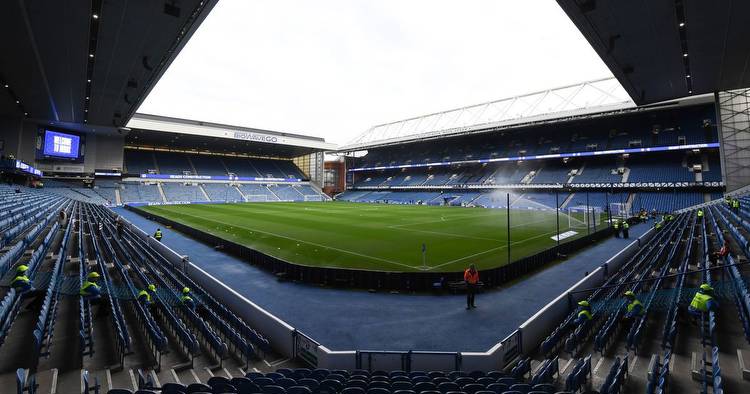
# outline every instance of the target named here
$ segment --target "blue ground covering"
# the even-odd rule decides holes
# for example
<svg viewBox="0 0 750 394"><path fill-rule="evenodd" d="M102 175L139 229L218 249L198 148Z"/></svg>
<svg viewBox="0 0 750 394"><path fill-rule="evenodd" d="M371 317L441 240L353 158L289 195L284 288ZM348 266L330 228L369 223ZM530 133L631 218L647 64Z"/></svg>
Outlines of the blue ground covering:
<svg viewBox="0 0 750 394"><path fill-rule="evenodd" d="M254 302L332 350L419 350L442 351L485 351L505 337L541 308L583 277L585 272L593 270L648 229L647 225L631 226L631 240L612 238L570 257L566 262L555 265L509 287L477 295L477 310L465 310L465 297L461 295L408 295L332 289L277 281L272 275L234 257L218 251L177 231L162 228L164 235L163 242L179 253L189 255L192 262ZM122 208L115 208L116 212L147 232L152 233L160 225Z"/></svg>

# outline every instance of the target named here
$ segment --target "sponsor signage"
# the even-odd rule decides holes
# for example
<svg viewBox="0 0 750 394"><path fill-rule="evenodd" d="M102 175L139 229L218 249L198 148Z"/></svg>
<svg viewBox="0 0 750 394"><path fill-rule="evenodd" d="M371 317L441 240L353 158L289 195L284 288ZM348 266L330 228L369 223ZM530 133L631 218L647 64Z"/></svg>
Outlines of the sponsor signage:
<svg viewBox="0 0 750 394"><path fill-rule="evenodd" d="M42 176L42 171L39 170L19 160L15 160L15 168L16 168L28 173L39 176Z"/></svg>
<svg viewBox="0 0 750 394"><path fill-rule="evenodd" d="M252 141L268 143L278 143L280 139L276 136L257 133L240 131L235 131L233 134L233 138L238 139Z"/></svg>
<svg viewBox="0 0 750 394"><path fill-rule="evenodd" d="M666 151L686 150L693 149L718 148L720 143L708 143L706 144L696 144L658 147L633 148L599 151L566 153L539 155L508 157L500 158L439 162L403 165L353 168L348 170L350 172L391 169L411 168L441 166L447 166L459 164L475 164L510 161L541 160L555 158L580 157L633 153L640 153Z"/></svg>
<svg viewBox="0 0 750 394"><path fill-rule="evenodd" d="M185 180L206 180L229 181L255 181L279 183L293 183L302 182L302 179L296 178L274 178L252 177L228 176L189 175L171 174L141 174L139 178L146 179L152 179L157 180L162 179Z"/></svg>

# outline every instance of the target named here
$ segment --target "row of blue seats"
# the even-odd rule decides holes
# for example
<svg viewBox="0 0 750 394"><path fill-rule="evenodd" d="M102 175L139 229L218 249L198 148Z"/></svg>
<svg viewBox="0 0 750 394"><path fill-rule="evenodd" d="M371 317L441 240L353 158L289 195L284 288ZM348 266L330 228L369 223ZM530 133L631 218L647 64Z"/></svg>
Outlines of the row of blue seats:
<svg viewBox="0 0 750 394"><path fill-rule="evenodd" d="M665 240L671 239L674 235L676 227L676 221L670 223L664 230L649 240L638 253L630 258L617 273L607 280L603 286L592 293L587 300L592 306L592 319L576 328L573 324L577 311L573 311L562 324L555 329L551 335L542 342L542 351L546 354L558 348L560 344L564 339L564 350L570 353L574 353L590 335L594 334L594 346L596 350L601 351L609 344L609 336L605 335L612 330L619 321L615 316L622 313L623 302L621 297L626 288L622 283L626 283L641 275L654 263L654 256L664 249ZM608 314L608 308L611 304L616 307L616 313ZM572 328L576 329L565 338L565 334Z"/></svg>
<svg viewBox="0 0 750 394"><path fill-rule="evenodd" d="M178 152L169 152L125 149L124 154L125 171L131 174L142 174L157 171L162 174L170 174L181 175L185 173L191 174L215 176L225 176L230 172L238 176L285 178L303 178L304 174L292 161L243 157L209 155L189 154Z"/></svg>
<svg viewBox="0 0 750 394"><path fill-rule="evenodd" d="M707 355L704 349L701 356L702 364L701 372L702 382L702 393L708 394L708 386L712 387L712 392L716 394L723 394L723 382L718 357L719 351L718 351L716 334L717 318L715 311L708 311L708 325L704 324L704 316L701 317L701 338L703 346L711 346L711 353ZM703 269L702 276L702 282L713 286L712 273L709 269L709 240L706 229L705 222L703 222L702 247L703 258L699 267ZM723 243L723 235L717 235L717 239ZM707 357L711 357L711 361L707 362ZM709 366L711 369L710 373L708 370Z"/></svg>
<svg viewBox="0 0 750 394"><path fill-rule="evenodd" d="M164 301L163 297L167 288L160 286L160 291L152 293L152 301L158 308L145 310L162 313L164 318L162 320L168 322L171 326L171 331L175 334L180 346L184 349L185 353L193 357L199 354L200 350L200 346L196 337L186 326L184 322L179 318L171 306L172 303ZM113 244L122 252L124 257L134 269L128 271L134 273L140 284L136 289L144 289L150 284L156 283L145 276L144 269L151 265L144 261L143 256L137 256L140 258L135 258L138 253L133 244L128 242L124 242L118 238L113 230L114 224L110 221L110 217L103 212L99 212L99 216L100 220L104 220L104 234L109 234ZM157 276L157 282L161 278ZM95 209L100 210L103 208L96 208Z"/></svg>
<svg viewBox="0 0 750 394"><path fill-rule="evenodd" d="M146 266L151 275L159 281L162 286L169 289L172 294L173 300L177 300L177 292L183 287L189 287L196 302L207 307L200 309L205 314L199 317L194 311L187 309L180 309L181 313L199 327L204 336L210 336L210 340L214 345L218 359L222 359L228 355L228 350L225 341L233 345L236 352L242 355L247 362L256 355L250 339L260 339L259 335L253 331L254 335L246 337L229 322L221 318L215 308L207 305L213 300L207 300L201 290L193 283L178 279L174 271L170 269L166 269L169 263L164 257L148 245L141 242L128 230L125 235L132 245L140 245L139 255L144 259L148 259L152 264L147 264ZM221 334L217 336L209 325L205 325L204 318ZM269 342L263 338L264 350L268 350ZM242 323L248 332L252 330Z"/></svg>
<svg viewBox="0 0 750 394"><path fill-rule="evenodd" d="M138 393L185 394L209 393L266 394L520 394L552 394L556 392L554 383L525 383L500 371L483 372L479 371L468 372L458 371L449 372L435 371L428 372L422 371L384 371L308 369L304 368L291 369L283 368L271 373L250 372L244 377L228 378L217 376L212 377L205 383L195 383L187 385L176 383L167 383L159 387L154 387L154 382L138 370ZM549 380L552 374L559 373L556 366L558 360L550 360L535 374L536 380ZM590 356L582 365L575 368L586 374L591 374ZM524 359L516 366L523 370L522 374L528 374L528 359ZM131 390L113 389L108 394L133 394ZM91 383L84 375L84 382L92 387L97 386L97 382ZM557 392L568 394L574 391Z"/></svg>
<svg viewBox="0 0 750 394"><path fill-rule="evenodd" d="M262 354L271 351L269 340L264 336L252 328L242 319L232 312L222 303L218 301L195 282L179 267L174 265L165 257L148 245L142 246L152 254L160 263L160 272L166 279L170 280L175 289L179 286L185 286L190 288L192 293L210 313L212 321L219 326L227 328L223 332L230 337L234 337L233 331L247 342L252 343L259 351Z"/></svg>
<svg viewBox="0 0 750 394"><path fill-rule="evenodd" d="M33 225L39 222L41 218L55 210L59 210L60 205L62 205L62 200L58 200L57 202L47 204L43 209L38 209L41 207L30 207L23 216L21 220L11 225L13 226L2 231L2 237L0 237L0 248L4 247L7 245L18 236L28 230ZM40 231L38 227L33 230L39 232Z"/></svg>
<svg viewBox="0 0 750 394"><path fill-rule="evenodd" d="M51 342L54 332L57 314L57 309L61 295L58 288L61 284L64 264L67 259L67 250L72 232L72 225L73 221L69 219L55 261L52 267L52 272L35 328L32 333L33 339L33 346L34 360L37 364L41 356L49 356ZM69 202L65 212L73 212L74 207Z"/></svg>
<svg viewBox="0 0 750 394"><path fill-rule="evenodd" d="M657 264L663 264L666 259L663 258L668 249L671 244L670 242L664 242L654 248L650 249L647 253L641 256L647 261L646 268L636 273L630 280L638 281L631 286L624 285L618 287L617 297L629 290L636 294L640 293L642 287L649 284L643 281L651 271L657 268ZM602 353L612 343L615 338L614 332L622 323L625 313L624 300L619 300L616 305L618 306L615 312L610 314L605 322L596 334L594 340L594 349ZM666 241L674 240L681 231L687 220L687 215L679 215L672 227L674 231L664 232L660 235L667 235ZM672 246L673 250L677 247L676 241ZM648 312L644 307L644 313Z"/></svg>
<svg viewBox="0 0 750 394"><path fill-rule="evenodd" d="M628 362L629 356L627 353L623 358L617 357L598 392L601 394L619 394L623 388L626 379L628 375Z"/></svg>
<svg viewBox="0 0 750 394"><path fill-rule="evenodd" d="M727 270L732 281L734 289L734 300L743 329L746 340L750 343L750 288L735 264L735 261L731 254L726 256ZM737 221L744 227L748 225L746 219L750 217L745 210L740 210L741 217L725 209L714 209L708 212L718 235L719 241L723 243L723 236L718 230L718 226L714 219L714 212L729 230L735 240L739 245L746 258L750 255L750 245L746 237L741 234L738 228L728 221L727 216L734 215Z"/></svg>
<svg viewBox="0 0 750 394"><path fill-rule="evenodd" d="M159 326L148 308L139 302L129 302L125 304L132 309L139 322L139 326L143 331L151 352L156 360L160 360L162 355L167 349L168 342L166 336ZM97 233L96 241L103 245L105 260L114 264L115 272L119 273L118 278L120 285L125 287L128 298L135 300L138 298L139 289L135 286L126 269L118 256L112 243L105 233ZM104 223L104 216L94 208L93 213L98 223ZM110 294L109 298L113 298Z"/></svg>
<svg viewBox="0 0 750 394"><path fill-rule="evenodd" d="M80 352L82 360L84 356L94 357L94 347L93 324L94 320L90 301L84 297L78 297L79 336ZM83 204L78 204L76 211L76 216L78 235L79 267L78 288L81 289L89 273L87 262L87 257L84 239L83 212Z"/></svg>
<svg viewBox="0 0 750 394"><path fill-rule="evenodd" d="M657 280L652 282L651 291L646 297L643 303L643 309L644 313L640 317L636 319L627 336L627 342L626 349L636 351L640 342L640 338L648 322L648 314L651 304L662 285L665 281L664 278L674 266L674 260L677 255L677 251L682 249L680 243L674 242L665 263L661 269ZM689 219L690 226L683 226L683 235L678 235L678 239L685 238L684 232L687 232L687 244L691 245L693 241L696 223L697 219L695 215L690 215ZM687 248L684 256L679 265L681 269L689 264L691 255L692 248Z"/></svg>
<svg viewBox="0 0 750 394"><path fill-rule="evenodd" d="M20 309L22 298L22 292L14 288L10 288L3 299L0 303L0 347L3 344ZM45 255L50 247L54 237L58 230L59 224L55 221L42 242L32 254L30 259L25 265L29 266L26 274L32 283L36 273L39 269Z"/></svg>
<svg viewBox="0 0 750 394"><path fill-rule="evenodd" d="M124 359L126 354L130 353L132 340L126 324L119 298L117 297L108 296L106 297L111 313L112 322L116 340L116 352L120 365L124 365ZM101 277L100 281L102 293L112 295L114 287L108 271L98 239L96 235L99 228L95 228L94 223L98 223L95 219L92 212L91 207L87 205L85 210L85 214L82 220L85 218L91 239L91 244L93 248L95 261L97 262L97 271Z"/></svg>
<svg viewBox="0 0 750 394"><path fill-rule="evenodd" d="M593 150L620 149L636 146L644 147L712 142L717 139L714 131L708 137L702 122L707 119L713 124L714 113L711 109L677 114L660 113L656 118L635 117L631 119L621 119L609 120L605 126L597 121L583 124L555 125L554 129L541 127L516 133L482 133L461 138L452 138L439 141L428 141L370 150L368 154L361 159L362 164L366 166L440 161L447 157L457 160L470 158L475 159L508 156L520 156Z"/></svg>

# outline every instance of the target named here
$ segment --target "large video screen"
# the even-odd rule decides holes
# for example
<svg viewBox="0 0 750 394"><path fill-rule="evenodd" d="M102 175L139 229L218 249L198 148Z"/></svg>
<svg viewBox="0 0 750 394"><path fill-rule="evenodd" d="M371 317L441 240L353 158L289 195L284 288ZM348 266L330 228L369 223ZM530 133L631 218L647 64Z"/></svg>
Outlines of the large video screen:
<svg viewBox="0 0 750 394"><path fill-rule="evenodd" d="M80 141L80 137L75 135L69 134L48 130L44 130L44 136L42 152L44 156L58 158L75 159L79 159Z"/></svg>

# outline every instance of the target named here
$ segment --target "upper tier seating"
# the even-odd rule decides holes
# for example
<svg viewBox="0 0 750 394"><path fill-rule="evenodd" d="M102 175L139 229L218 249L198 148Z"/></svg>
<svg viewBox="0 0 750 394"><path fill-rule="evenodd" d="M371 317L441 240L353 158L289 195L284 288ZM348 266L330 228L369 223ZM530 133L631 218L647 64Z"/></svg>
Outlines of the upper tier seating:
<svg viewBox="0 0 750 394"><path fill-rule="evenodd" d="M193 164L198 175L219 176L227 176L227 171L222 161L221 157L213 155L206 155L192 154L188 157Z"/></svg>
<svg viewBox="0 0 750 394"><path fill-rule="evenodd" d="M132 174L142 174L157 170L157 168L154 159L153 151L133 150L126 149L124 152L124 158L125 172Z"/></svg>
<svg viewBox="0 0 750 394"><path fill-rule="evenodd" d="M192 154L177 152L138 150L126 149L124 155L126 172L130 174L140 174L152 172L170 175L194 175L225 176L231 173L237 176L244 177L308 179L292 160L276 159L269 159L246 157Z"/></svg>
<svg viewBox="0 0 750 394"><path fill-rule="evenodd" d="M159 173L164 174L181 174L185 173L190 174L194 174L193 169L189 162L186 154L175 152L167 152L155 151L154 155L159 168Z"/></svg>

